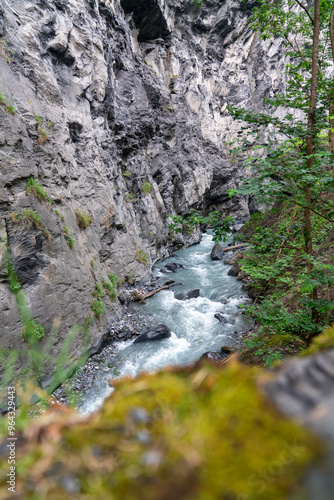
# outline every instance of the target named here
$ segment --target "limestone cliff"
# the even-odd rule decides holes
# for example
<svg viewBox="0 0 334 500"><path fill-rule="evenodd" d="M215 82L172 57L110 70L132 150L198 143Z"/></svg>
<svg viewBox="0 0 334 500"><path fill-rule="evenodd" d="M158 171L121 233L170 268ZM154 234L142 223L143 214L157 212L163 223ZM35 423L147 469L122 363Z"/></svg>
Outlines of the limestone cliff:
<svg viewBox="0 0 334 500"><path fill-rule="evenodd" d="M246 25L248 15L253 4L219 0L207 0L201 8L185 0L0 0L0 172L1 252L8 241L19 281L29 301L33 316L49 335L53 319L58 319L60 341L73 324L81 324L91 315L91 350L96 349L110 322L122 312L120 303L102 296L106 310L100 322L91 311L94 290L111 272L123 280L139 280L156 258L166 255L170 243L166 219L168 213L184 213L191 208L218 209L235 216L245 217L250 213L247 202L239 198L228 199L227 189L236 187L243 171L230 154L227 144L237 133L238 125L233 122L226 109L229 104L260 108L264 97L271 95L282 87L281 77L284 61L280 57L280 41L259 42ZM6 266L3 258L0 273L0 299L1 341L7 348L22 345L21 333L22 327L14 296L9 286ZM79 227L75 210L90 215L91 223L84 229ZM44 192L40 197L25 185L30 178L37 179ZM34 223L26 210L34 210L40 217L42 222ZM82 347L78 337L73 348L72 356L77 357Z"/></svg>

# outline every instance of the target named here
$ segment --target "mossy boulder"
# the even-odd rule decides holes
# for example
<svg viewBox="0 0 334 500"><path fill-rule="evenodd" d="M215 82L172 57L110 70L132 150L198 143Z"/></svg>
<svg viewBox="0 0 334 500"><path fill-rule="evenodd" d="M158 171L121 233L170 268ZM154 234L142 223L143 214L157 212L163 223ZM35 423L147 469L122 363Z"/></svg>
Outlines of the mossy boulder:
<svg viewBox="0 0 334 500"><path fill-rule="evenodd" d="M79 418L77 414L68 410L64 413L49 413L29 426L19 437L17 444L16 498L28 500L111 499L144 500L232 500L237 499L280 500L296 489L301 477L311 462L318 456L320 448L316 440L309 432L283 417L270 405L258 388L261 369L246 367L233 360L224 370L206 363L191 370L167 371L117 383L115 392L106 400L101 410L87 418ZM9 498L6 474L8 471L7 452L4 446L2 456L0 498Z"/></svg>

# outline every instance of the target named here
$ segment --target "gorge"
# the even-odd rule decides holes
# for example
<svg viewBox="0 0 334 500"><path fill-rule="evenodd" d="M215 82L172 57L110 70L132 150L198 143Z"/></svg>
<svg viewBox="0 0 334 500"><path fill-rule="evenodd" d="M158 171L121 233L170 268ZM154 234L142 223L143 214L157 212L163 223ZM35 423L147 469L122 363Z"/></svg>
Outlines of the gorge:
<svg viewBox="0 0 334 500"><path fill-rule="evenodd" d="M0 0L0 437L0 499L23 500L124 500L332 500L334 487L333 435L334 381L334 116L333 112L334 0L320 2L245 0ZM230 223L228 248L212 247ZM247 22L252 14L254 32ZM322 54L318 65L317 42Z"/></svg>
<svg viewBox="0 0 334 500"><path fill-rule="evenodd" d="M170 239L166 222L167 213L185 214L190 208L218 209L227 214L245 219L255 207L253 201L237 196L229 199L227 189L238 187L239 179L248 174L230 152L228 143L237 133L240 126L229 116L227 105L239 105L261 110L263 97L272 95L283 87L281 76L284 63L279 40L261 41L245 26L252 3L211 0L200 8L190 2L155 0L144 1L116 0L36 1L2 0L0 14L1 57L0 62L0 83L2 96L0 132L1 192L1 253L0 312L2 323L2 340L6 348L25 347L21 335L22 325L14 296L8 284L5 251L7 241L19 283L27 297L33 320L43 327L47 337L56 320L59 346L72 326L91 321L89 353L96 352L111 322L122 314L118 299L111 302L105 294L102 321L91 311L96 286L111 273L124 283L139 281L157 258L166 257L170 250L186 243L182 237ZM74 341L71 356L77 359L84 348L80 334ZM80 213L90 218L88 227L77 226ZM26 183L36 183L43 193L39 197ZM51 356L55 356L60 348L55 344ZM34 221L37 212L41 222Z"/></svg>

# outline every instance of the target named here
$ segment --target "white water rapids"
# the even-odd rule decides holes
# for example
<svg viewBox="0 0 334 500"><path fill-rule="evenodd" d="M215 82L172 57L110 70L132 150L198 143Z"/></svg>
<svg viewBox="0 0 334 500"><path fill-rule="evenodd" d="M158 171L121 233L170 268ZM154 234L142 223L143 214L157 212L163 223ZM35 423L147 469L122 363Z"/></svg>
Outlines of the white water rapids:
<svg viewBox="0 0 334 500"><path fill-rule="evenodd" d="M237 306L245 302L247 298L246 292L242 290L242 283L228 274L230 267L221 261L211 261L210 254L213 244L211 234L204 234L200 244L176 252L175 256L159 263L154 270L154 274L159 277L161 284L171 278L183 285L164 290L147 300L146 304L137 306L139 313L153 315L156 324L162 323L168 326L172 332L172 336L166 339L133 344L133 340L116 343L117 365L110 369L96 385L85 396L80 408L81 413L89 413L97 409L112 390L108 385L108 380L128 376L134 377L142 371L151 372L163 369L168 366L177 366L188 365L196 361L207 351L219 351L223 345L235 346L239 338L238 333L246 327L240 310ZM188 300L177 300L173 294L195 288L200 288L200 297ZM176 273L163 274L158 270L169 262L174 262L185 265L185 269L178 269ZM223 324L213 316L217 312L221 312L228 321Z"/></svg>

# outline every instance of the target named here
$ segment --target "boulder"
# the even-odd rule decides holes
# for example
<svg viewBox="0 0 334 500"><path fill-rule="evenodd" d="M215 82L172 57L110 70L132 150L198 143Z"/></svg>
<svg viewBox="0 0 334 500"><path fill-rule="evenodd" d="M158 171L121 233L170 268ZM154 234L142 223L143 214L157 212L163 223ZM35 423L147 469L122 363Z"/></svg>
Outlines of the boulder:
<svg viewBox="0 0 334 500"><path fill-rule="evenodd" d="M198 289L192 289L192 290L184 292L178 293L179 294L174 294L175 298L179 300L186 300L199 297L200 293L200 290Z"/></svg>
<svg viewBox="0 0 334 500"><path fill-rule="evenodd" d="M224 317L222 313L218 312L214 314L214 317L220 322L223 324L226 324L227 323L227 319Z"/></svg>
<svg viewBox="0 0 334 500"><path fill-rule="evenodd" d="M212 260L222 260L224 252L222 246L218 243L216 243L213 248L211 252L210 256Z"/></svg>
<svg viewBox="0 0 334 500"><path fill-rule="evenodd" d="M228 275L231 276L237 276L240 270L240 265L239 267L238 263L234 263L236 264L233 264L232 268L228 271Z"/></svg>
<svg viewBox="0 0 334 500"><path fill-rule="evenodd" d="M138 337L136 339L134 343L164 339L164 338L168 338L172 335L170 330L166 325L162 324L158 324L157 326L153 327L152 327L147 331L143 333Z"/></svg>
<svg viewBox="0 0 334 500"><path fill-rule="evenodd" d="M164 267L160 269L160 272L166 273L169 272L174 272L174 274L177 270L178 269L182 269L185 267L181 264L176 263L172 262L174 263L167 263Z"/></svg>

